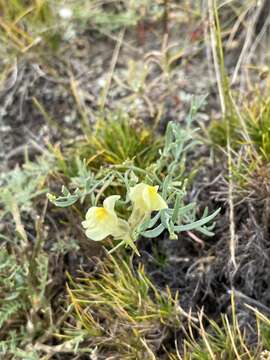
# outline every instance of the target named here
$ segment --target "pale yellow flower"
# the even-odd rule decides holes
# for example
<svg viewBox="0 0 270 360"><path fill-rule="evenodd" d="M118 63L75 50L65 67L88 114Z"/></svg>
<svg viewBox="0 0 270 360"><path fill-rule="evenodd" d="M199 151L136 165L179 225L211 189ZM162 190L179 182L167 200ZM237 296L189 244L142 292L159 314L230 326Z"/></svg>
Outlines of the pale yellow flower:
<svg viewBox="0 0 270 360"><path fill-rule="evenodd" d="M107 236L111 235L116 238L121 238L128 230L128 226L127 222L117 217L114 208L116 202L121 197L117 195L113 195L105 199L103 203L103 207L94 207L89 208L86 214L86 220L82 222L82 226L86 229L86 236L91 239L97 241L104 240Z"/></svg>
<svg viewBox="0 0 270 360"><path fill-rule="evenodd" d="M158 193L158 186L151 186L143 183L139 183L130 189L129 197L133 203L134 209L140 211L140 213L150 213L153 211L158 211L167 208L168 206L164 199Z"/></svg>

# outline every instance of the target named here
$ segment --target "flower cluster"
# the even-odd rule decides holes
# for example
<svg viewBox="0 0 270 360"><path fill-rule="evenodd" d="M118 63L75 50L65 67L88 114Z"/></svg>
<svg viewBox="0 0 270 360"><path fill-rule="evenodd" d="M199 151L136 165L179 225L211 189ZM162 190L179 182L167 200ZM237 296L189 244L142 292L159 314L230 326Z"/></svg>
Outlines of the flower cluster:
<svg viewBox="0 0 270 360"><path fill-rule="evenodd" d="M151 186L144 183L140 183L131 188L128 195L131 202L132 202L133 208L131 215L128 221L126 221L118 217L115 211L115 204L121 197L117 195L110 196L105 199L103 203L103 207L98 207L94 206L89 208L86 214L86 219L82 223L82 225L85 229L86 236L95 241L99 241L104 239L109 236L111 236L115 239L121 239L130 245L133 243L132 234L133 230L141 223L150 216L153 211L157 211L168 208L168 205L158 192L158 186Z"/></svg>

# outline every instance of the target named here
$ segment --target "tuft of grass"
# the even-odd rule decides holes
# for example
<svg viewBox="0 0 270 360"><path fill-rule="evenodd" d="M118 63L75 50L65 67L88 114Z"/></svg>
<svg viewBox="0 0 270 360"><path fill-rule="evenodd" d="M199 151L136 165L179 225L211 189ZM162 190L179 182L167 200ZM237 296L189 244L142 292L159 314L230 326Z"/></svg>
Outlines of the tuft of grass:
<svg viewBox="0 0 270 360"><path fill-rule="evenodd" d="M222 19L221 10L223 6L218 7L218 2L214 0L210 0L209 7L210 21L213 20L210 28L211 36L211 44L218 88L222 115L221 119L212 121L209 128L209 136L212 143L215 146L221 147L226 154L227 160L228 199L230 206L230 215L231 237L235 239L235 232L233 203L238 193L250 195L250 184L254 184L254 173L261 173L261 169L269 160L270 141L269 130L269 101L268 96L262 95L256 88L253 93L254 97L252 101L246 100L240 101L242 95L233 90L231 84L234 84L244 62L244 57L248 57L251 55L246 53L250 49L250 40L255 33L254 23L250 20L249 36L246 36L245 42L233 73L232 79L229 77L224 61L226 52L232 43L237 31L242 31L242 26L245 26L240 21L230 34L226 47L224 41L220 19ZM237 12L239 21L241 17L245 18L254 4L251 2L249 6L244 10L241 16L238 10ZM261 3L256 12L257 16L264 10ZM233 244L231 248L234 253L236 244ZM231 10L235 11L237 7L233 10L233 7L229 6Z"/></svg>
<svg viewBox="0 0 270 360"><path fill-rule="evenodd" d="M186 337L179 350L177 342L175 344L176 348L175 352L168 353L169 360L216 360L214 359L242 360L269 359L270 322L269 318L257 309L251 306L247 305L245 311L252 311L248 318L253 320L253 335L250 334L250 329L241 326L238 318L234 300L234 295L231 296L231 315L222 314L219 321L210 320L204 315L202 311L198 313L198 323L191 322L185 331ZM250 335L253 336L251 342Z"/></svg>
<svg viewBox="0 0 270 360"><path fill-rule="evenodd" d="M238 318L233 294L231 300L231 315L221 314L220 319L216 321L207 318L201 310L195 318L185 313L178 304L178 296L172 297L169 288L165 293L161 293L149 279L140 264L136 271L130 263L122 259L109 257L104 262L96 265L94 274L83 273L83 277L75 280L70 278L68 288L70 300L73 310L71 315L74 319L65 330L65 334L58 336L66 341L70 341L74 337L80 336L83 342L88 344L91 348L95 347L98 355L102 357L110 355L114 360L119 356L124 359L158 359L161 354L165 354L169 360L205 360L226 359L233 360L237 359L246 360L264 359L270 350L270 319L257 309L247 305L250 318L254 323L252 342L248 328L241 326ZM175 337L174 346L170 336L175 329L183 329L182 337ZM163 334L162 347L154 340L153 333ZM183 315L187 317L188 325L185 321L183 328Z"/></svg>
<svg viewBox="0 0 270 360"><path fill-rule="evenodd" d="M257 96L249 105L245 107L244 116L246 120L246 124L249 135L258 152L262 157L264 161L268 162L270 159L270 98L268 97Z"/></svg>
<svg viewBox="0 0 270 360"><path fill-rule="evenodd" d="M217 120L212 122L209 131L210 137L213 143L214 144L223 147L226 145L226 121L229 121L230 125L230 133L232 146L236 149L239 149L242 145L251 146L255 146L255 148L264 161L269 161L270 157L270 98L266 96L262 96L258 93L252 101L243 103L239 114L242 118L242 122L235 113L228 119ZM250 142L246 139L250 139Z"/></svg>
<svg viewBox="0 0 270 360"><path fill-rule="evenodd" d="M75 326L67 328L64 337L69 338L81 331L84 335L84 340L91 344L90 346L97 346L98 352L103 355L108 353L116 355L122 359L152 359L151 353L156 353L160 346L160 342L155 339L157 334L166 338L169 328L174 329L180 326L181 309L178 303L178 294L172 295L168 287L164 293L159 291L146 274L143 265L139 265L137 269L133 268L131 260L127 260L109 256L101 262L96 265L97 271L91 274L83 273L81 278L77 279L69 278L68 292L72 307Z"/></svg>
<svg viewBox="0 0 270 360"><path fill-rule="evenodd" d="M81 159L85 159L87 165L92 169L97 170L101 167L105 167L109 165L119 165L125 163L132 162L136 167L145 168L157 160L159 150L163 144L163 139L152 130L135 119L130 119L120 111L119 113L109 115L108 119L100 119L95 125L94 130L92 135L88 137L86 141L77 143L77 148L78 154Z"/></svg>
<svg viewBox="0 0 270 360"><path fill-rule="evenodd" d="M239 135L237 131L237 126L239 126L239 122L238 122L236 117L234 116L230 116L229 120L226 116L221 119L215 120L217 119L213 119L210 124L208 131L209 137L212 144L214 146L225 148L226 148L227 140L227 124L229 121L230 125L230 135L233 139L232 144L233 148L237 147L237 144L239 147L240 140Z"/></svg>
<svg viewBox="0 0 270 360"><path fill-rule="evenodd" d="M221 324L218 323L210 319L207 331L202 323L199 330L200 334L200 340L196 339L191 340L191 342L186 342L187 350L186 349L187 358L198 360L209 360L223 358L230 360L240 359L253 360L256 352L253 348L248 345L244 330L240 330L239 323L235 320L232 324L226 315L221 315Z"/></svg>
<svg viewBox="0 0 270 360"><path fill-rule="evenodd" d="M242 104L240 109L237 113L233 113L229 119L225 118L217 121L212 121L209 130L209 135L213 145L225 149L227 136L226 122L230 123L230 132L232 155L232 178L235 184L238 193L242 193L246 195L251 191L252 192L256 187L261 190L257 194L262 194L263 190L267 190L267 184L269 177L268 163L270 159L270 98L267 96L263 96L257 93L253 100Z"/></svg>
<svg viewBox="0 0 270 360"><path fill-rule="evenodd" d="M9 0L11 1L0 0L0 11L1 15L0 22L0 38L5 49L10 54L25 53L34 46L41 42L40 34L52 25L51 21L53 17L53 13L47 0L33 0L29 2L21 0Z"/></svg>

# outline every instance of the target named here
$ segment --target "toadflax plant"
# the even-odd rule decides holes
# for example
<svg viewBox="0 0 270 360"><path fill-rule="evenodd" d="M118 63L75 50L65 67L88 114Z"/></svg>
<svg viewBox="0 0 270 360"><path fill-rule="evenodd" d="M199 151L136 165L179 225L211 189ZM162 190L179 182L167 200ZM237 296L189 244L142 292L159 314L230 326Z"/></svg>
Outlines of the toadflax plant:
<svg viewBox="0 0 270 360"><path fill-rule="evenodd" d="M78 161L78 176L71 180L71 185L76 185L75 191L71 194L64 186L62 190L63 196L57 197L51 194L47 197L57 206L64 207L69 206L80 200L81 203L90 202L91 206L86 213L85 219L82 223L87 237L95 241L101 241L110 236L118 242L111 252L123 245L131 248L139 255L135 244L139 237L152 238L158 237L163 231L167 230L171 239L177 239L180 232L194 230L212 237L214 224L212 221L218 213L219 209L209 215L207 207L200 219L196 219L196 212L197 208L195 203L185 204L187 178L185 178L185 158L188 151L198 143L194 138L194 133L198 129L191 129L191 122L202 101L197 101L192 105L185 128L174 122L169 122L166 130L164 147L160 151L160 158L146 169L136 167L130 159L120 165L113 165L105 169L101 168L99 172L94 174L87 168L85 162ZM106 189L110 189L110 193L119 187L125 190L126 196L122 201L120 195L105 196ZM117 203L126 210L124 216L120 217L114 207ZM103 206L98 206L101 195L104 197Z"/></svg>
<svg viewBox="0 0 270 360"><path fill-rule="evenodd" d="M82 226L86 229L86 236L93 240L98 241L102 240L111 235L116 240L121 240L117 247L124 244L133 248L138 253L137 249L134 244L138 237L139 233L136 234L136 229L147 219L151 216L152 211L157 211L168 208L168 206L161 196L157 193L158 189L158 186L152 186L142 183L130 188L129 197L133 205L133 209L130 218L126 221L118 217L114 209L115 203L121 197L117 195L110 196L105 199L103 203L103 207L90 207L86 214L86 220L82 222Z"/></svg>

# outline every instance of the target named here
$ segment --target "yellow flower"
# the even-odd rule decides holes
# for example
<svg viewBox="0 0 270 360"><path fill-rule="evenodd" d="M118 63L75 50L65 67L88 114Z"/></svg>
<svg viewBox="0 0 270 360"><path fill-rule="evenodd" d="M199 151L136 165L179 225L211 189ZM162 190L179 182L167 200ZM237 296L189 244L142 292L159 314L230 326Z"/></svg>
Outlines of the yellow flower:
<svg viewBox="0 0 270 360"><path fill-rule="evenodd" d="M139 209L140 213L149 213L167 208L168 206L164 199L158 193L158 186L151 186L143 183L139 183L130 189L129 197L133 203L135 211Z"/></svg>
<svg viewBox="0 0 270 360"><path fill-rule="evenodd" d="M107 236L111 235L116 238L122 237L129 230L127 222L123 220L118 218L115 212L114 207L117 200L121 197L117 195L113 195L105 199L103 203L103 207L93 207L89 208L86 214L86 220L82 222L82 226L86 229L86 236L91 239L97 241L104 240Z"/></svg>

